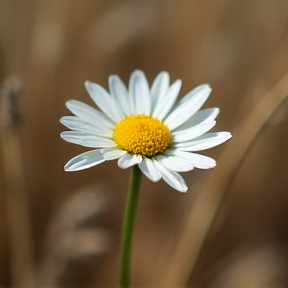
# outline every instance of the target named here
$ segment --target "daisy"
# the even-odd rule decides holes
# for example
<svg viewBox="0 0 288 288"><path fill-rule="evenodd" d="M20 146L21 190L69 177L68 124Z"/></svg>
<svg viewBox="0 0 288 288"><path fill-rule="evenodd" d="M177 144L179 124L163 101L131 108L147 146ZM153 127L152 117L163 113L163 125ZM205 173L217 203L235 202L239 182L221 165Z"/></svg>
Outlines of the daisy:
<svg viewBox="0 0 288 288"><path fill-rule="evenodd" d="M99 109L94 108L77 100L70 100L66 102L66 107L76 116L66 116L61 118L60 122L72 131L61 132L61 137L69 142L94 149L70 159L63 169L67 171L76 171L92 167L105 161L118 159L118 167L125 168L137 165L148 178L155 182L162 179L175 189L181 192L186 192L188 188L183 178L178 172L187 172L195 168L208 169L216 166L216 161L209 157L194 152L196 152L217 146L231 138L231 133L227 132L207 133L216 123L215 119L219 112L219 108L214 108L199 110L211 93L210 85L205 84L198 86L183 97L180 101L176 102L181 86L181 80L176 80L171 86L168 72L162 72L156 77L150 89L146 76L142 71L136 70L131 75L128 89L119 77L115 75L109 77L109 93L98 84L86 81L85 86L90 96Z"/></svg>

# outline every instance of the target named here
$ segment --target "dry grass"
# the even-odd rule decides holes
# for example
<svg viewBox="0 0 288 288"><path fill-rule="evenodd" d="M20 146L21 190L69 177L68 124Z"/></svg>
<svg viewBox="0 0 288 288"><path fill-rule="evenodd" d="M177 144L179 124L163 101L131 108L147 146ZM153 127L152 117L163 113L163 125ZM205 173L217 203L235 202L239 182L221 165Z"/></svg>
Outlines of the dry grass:
<svg viewBox="0 0 288 288"><path fill-rule="evenodd" d="M196 262L187 266L182 257L173 264L189 273L174 284L180 285L188 277L187 285L204 287L223 286L284 286L288 284L287 255L288 162L287 103L283 102L260 132L251 122L250 129L259 135L246 154L236 154L240 147L237 138L250 113L265 101L265 96L288 71L288 5L286 0L263 0L245 1L213 0L195 1L181 0L115 1L1 0L0 5L0 83L11 73L19 75L23 84L20 105L22 120L20 136L23 154L25 183L29 198L33 243L33 259L36 267L48 267L48 271L42 268L39 287L47 284L64 287L117 286L118 254L122 218L129 172L118 169L115 161L82 172L64 173L63 166L68 159L85 150L60 140L59 133L64 129L59 122L60 117L69 114L64 105L65 101L72 98L89 103L89 98L83 87L84 80L92 80L106 87L108 75L119 74L126 83L131 72L136 68L144 70L150 81L162 70L170 71L172 81L180 77L183 81L182 95L195 86L205 82L212 84L213 92L205 107L219 106L221 110L216 129L231 131L236 137L228 144L208 152L219 161L219 170L197 171L183 175L189 183L188 195L180 195L162 182L155 184L144 179L136 224L133 260L133 284L140 287L160 285L159 275L165 278L167 263L173 261L175 246L179 245L177 236L185 225L186 211L191 210L199 199L204 202L203 207L216 207L214 202L207 202L205 189L208 180L223 172L222 178L230 174L224 169L233 158L219 156L230 150L233 157L239 156L242 163L229 187L220 209L213 216L213 224L204 242L200 240L202 248ZM96 238L95 230L108 232L109 245L96 256L97 247L85 245L93 257L78 258L67 265L55 273L44 263L53 263L55 252L51 244L51 224L74 192L91 185L93 187L106 187L99 192L110 196L110 208L96 217L91 234L79 234L82 241ZM4 177L4 163L0 160L0 219L0 287L12 287L11 254L8 249L11 245L8 235L6 204L7 182ZM192 220L199 226L205 218ZM265 111L269 114L274 111L268 104ZM196 247L191 234L191 249ZM73 242L69 244L70 250L77 241ZM204 217L209 211L202 211Z"/></svg>

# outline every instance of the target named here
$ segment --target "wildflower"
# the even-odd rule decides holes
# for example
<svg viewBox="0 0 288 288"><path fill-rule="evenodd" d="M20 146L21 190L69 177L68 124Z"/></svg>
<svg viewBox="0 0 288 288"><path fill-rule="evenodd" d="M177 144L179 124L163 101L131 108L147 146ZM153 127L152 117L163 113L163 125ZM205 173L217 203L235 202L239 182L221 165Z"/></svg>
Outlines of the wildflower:
<svg viewBox="0 0 288 288"><path fill-rule="evenodd" d="M64 167L66 171L76 171L88 168L109 160L118 160L119 167L126 168L137 165L150 180L157 182L162 178L172 187L181 192L186 192L188 188L183 178L178 172L187 172L195 168L208 169L216 166L216 160L194 152L212 148L231 138L231 132L206 133L216 124L215 119L219 112L219 108L212 108L198 111L211 93L211 87L206 84L198 86L187 94L177 104L176 102L181 86L181 80L176 80L171 86L168 72L162 72L157 76L150 89L146 76L142 71L136 70L131 75L128 89L119 77L115 75L109 77L109 85L110 95L103 87L91 82L85 82L86 89L99 110L76 100L70 100L66 102L66 107L76 116L66 116L61 118L61 123L73 131L66 131L61 133L61 137L68 142L95 149L83 153L71 159Z"/></svg>

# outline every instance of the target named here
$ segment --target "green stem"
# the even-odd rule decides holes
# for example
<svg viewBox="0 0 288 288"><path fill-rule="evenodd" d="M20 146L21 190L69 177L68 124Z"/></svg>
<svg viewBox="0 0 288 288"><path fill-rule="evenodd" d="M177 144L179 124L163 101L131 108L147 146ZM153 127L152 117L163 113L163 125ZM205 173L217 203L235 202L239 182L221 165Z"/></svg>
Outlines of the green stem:
<svg viewBox="0 0 288 288"><path fill-rule="evenodd" d="M122 237L120 265L120 276L119 283L121 288L129 288L130 272L130 264L131 252L133 233L134 222L136 214L138 198L142 173L137 165L135 165L132 168L130 178L128 196L125 211L124 222L122 232Z"/></svg>

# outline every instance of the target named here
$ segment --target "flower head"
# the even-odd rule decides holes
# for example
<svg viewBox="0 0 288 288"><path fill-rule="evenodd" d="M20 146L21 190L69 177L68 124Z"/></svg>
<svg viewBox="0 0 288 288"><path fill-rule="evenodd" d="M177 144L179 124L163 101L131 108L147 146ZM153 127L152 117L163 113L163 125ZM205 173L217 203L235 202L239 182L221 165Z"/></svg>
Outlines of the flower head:
<svg viewBox="0 0 288 288"><path fill-rule="evenodd" d="M125 168L137 165L148 178L155 182L162 178L175 189L181 192L186 192L188 188L183 178L178 172L188 172L195 168L208 169L216 166L216 160L194 152L214 147L231 138L231 132L206 133L216 124L215 119L219 112L219 108L212 108L199 111L211 92L210 86L206 84L198 86L187 94L177 104L176 102L181 86L181 80L177 80L171 86L168 72L162 72L157 76L150 89L146 76L142 71L136 70L131 75L128 89L118 76L109 76L109 86L110 94L103 88L97 84L90 82L85 82L87 91L99 109L94 108L76 100L70 100L66 102L66 107L76 116L66 116L61 118L61 123L73 131L61 132L61 137L68 142L95 149L83 153L71 159L65 166L65 171L76 171L92 167L105 161L118 159L118 167Z"/></svg>

